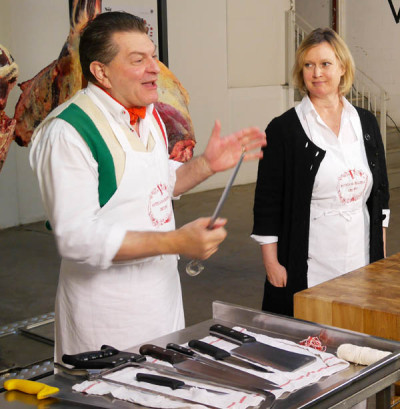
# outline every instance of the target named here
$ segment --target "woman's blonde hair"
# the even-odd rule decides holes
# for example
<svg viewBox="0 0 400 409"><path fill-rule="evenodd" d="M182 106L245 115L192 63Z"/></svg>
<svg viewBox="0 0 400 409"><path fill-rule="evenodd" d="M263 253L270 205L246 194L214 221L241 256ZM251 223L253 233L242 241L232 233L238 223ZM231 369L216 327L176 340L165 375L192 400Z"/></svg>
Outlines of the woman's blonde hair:
<svg viewBox="0 0 400 409"><path fill-rule="evenodd" d="M308 92L304 82L303 73L304 62L306 53L312 48L326 41L332 48L339 62L345 70L345 72L341 79L339 86L339 91L340 95L346 95L350 90L354 80L355 66L353 58L347 46L341 37L333 30L329 28L317 28L310 33L302 42L296 51L295 62L292 75L294 84L304 96Z"/></svg>

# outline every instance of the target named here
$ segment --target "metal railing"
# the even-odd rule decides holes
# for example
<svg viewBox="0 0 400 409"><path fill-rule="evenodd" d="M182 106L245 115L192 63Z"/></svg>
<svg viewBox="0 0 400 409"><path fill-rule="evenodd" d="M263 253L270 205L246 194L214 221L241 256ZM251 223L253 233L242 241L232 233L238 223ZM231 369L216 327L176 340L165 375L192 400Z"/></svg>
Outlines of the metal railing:
<svg viewBox="0 0 400 409"><path fill-rule="evenodd" d="M386 122L388 94L383 88L362 71L356 68L355 77L351 90L346 97L352 104L366 109L372 112L379 120L379 124L382 137L385 148L386 148ZM286 80L289 87L289 96L288 107L294 106L295 102L295 93L293 90L291 71L294 64L295 52L302 41L314 28L292 10L287 11L287 60L288 62L287 67Z"/></svg>

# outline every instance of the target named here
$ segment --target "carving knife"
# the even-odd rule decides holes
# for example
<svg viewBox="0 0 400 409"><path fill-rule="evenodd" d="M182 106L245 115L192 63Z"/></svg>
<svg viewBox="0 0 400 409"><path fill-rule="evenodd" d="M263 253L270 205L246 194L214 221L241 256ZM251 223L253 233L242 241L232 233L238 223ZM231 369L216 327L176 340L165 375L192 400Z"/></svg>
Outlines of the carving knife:
<svg viewBox="0 0 400 409"><path fill-rule="evenodd" d="M240 390L244 390L248 392L264 394L272 403L275 399L275 396L269 390L279 389L277 386L262 378L246 373L243 374L238 371L231 371L232 367L218 368L192 359L187 356L177 352L159 347L154 345L147 344L140 347L139 352L144 355L148 355L161 360L168 362L181 371L190 374L198 379L203 379L213 381L223 385L232 386Z"/></svg>
<svg viewBox="0 0 400 409"><path fill-rule="evenodd" d="M227 340L240 346L231 350L230 353L235 356L247 359L253 362L272 367L278 370L291 372L298 369L312 362L316 359L315 357L281 349L257 341L256 338L222 325L217 324L210 327L210 334L221 338Z"/></svg>
<svg viewBox="0 0 400 409"><path fill-rule="evenodd" d="M195 350L213 357L218 361L221 361L233 364L241 367L245 369L255 370L267 373L272 373L269 370L253 363L251 363L237 357L232 356L229 352L223 349L219 348L215 346L199 340L192 340L187 344Z"/></svg>

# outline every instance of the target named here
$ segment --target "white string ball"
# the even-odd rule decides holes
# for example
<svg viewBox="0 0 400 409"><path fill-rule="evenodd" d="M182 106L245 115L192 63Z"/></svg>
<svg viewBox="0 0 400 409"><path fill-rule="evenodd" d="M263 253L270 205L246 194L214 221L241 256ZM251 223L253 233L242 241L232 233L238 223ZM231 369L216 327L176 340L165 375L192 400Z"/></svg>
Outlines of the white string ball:
<svg viewBox="0 0 400 409"><path fill-rule="evenodd" d="M355 345L349 344L343 344L338 347L337 352L338 358L343 359L347 361L362 365L370 365L391 354L392 352L378 350L367 347L360 347Z"/></svg>

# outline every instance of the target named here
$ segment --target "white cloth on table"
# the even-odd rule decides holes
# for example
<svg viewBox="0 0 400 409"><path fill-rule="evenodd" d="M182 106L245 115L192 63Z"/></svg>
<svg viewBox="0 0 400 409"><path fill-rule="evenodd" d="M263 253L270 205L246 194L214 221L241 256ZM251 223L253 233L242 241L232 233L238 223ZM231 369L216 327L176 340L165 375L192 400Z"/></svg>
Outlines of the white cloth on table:
<svg viewBox="0 0 400 409"><path fill-rule="evenodd" d="M293 372L278 371L270 367L265 367L271 369L273 373L261 373L252 369L246 372L259 376L276 383L282 389L276 389L271 391L277 399L301 388L319 381L324 377L332 375L348 367L349 363L332 354L297 344L291 341L269 337L265 335L253 333L236 326L234 329L253 336L260 342L289 351L315 356L317 360ZM226 395L216 395L207 391L195 390L187 391L183 390L174 391L166 387L156 387L161 391L195 400L199 399L204 403L223 408L243 409L249 406L256 406L264 400L264 395L233 391ZM117 398L122 399L152 407L168 408L177 407L177 402L161 397L155 400L150 396L125 388L121 388L99 381L86 381L73 386L74 390L85 393L102 395L109 394ZM128 368L113 373L113 379L134 384L145 388L145 383L136 383L135 376L136 372L148 372L144 369ZM238 346L227 341L211 336L207 336L201 340L229 351ZM182 378L185 382L205 387L215 387ZM166 363L148 358L149 362L153 362L170 366ZM148 385L152 388L157 386ZM229 391L224 388L220 390ZM234 367L234 365L226 364Z"/></svg>

